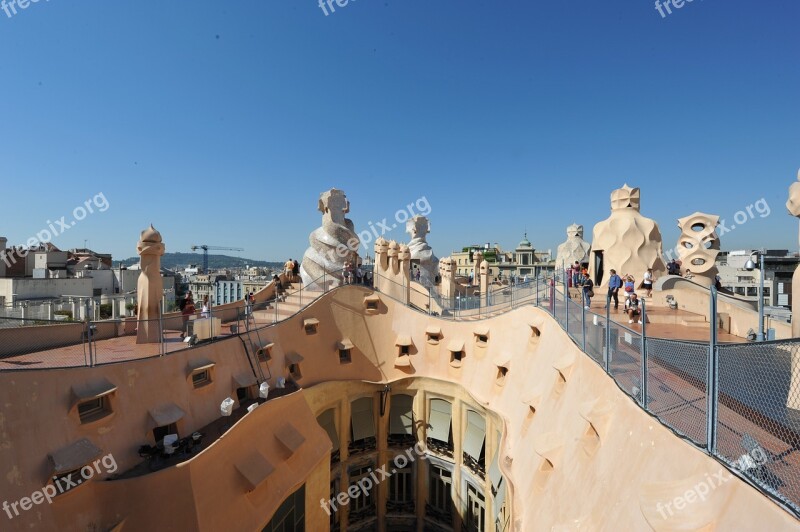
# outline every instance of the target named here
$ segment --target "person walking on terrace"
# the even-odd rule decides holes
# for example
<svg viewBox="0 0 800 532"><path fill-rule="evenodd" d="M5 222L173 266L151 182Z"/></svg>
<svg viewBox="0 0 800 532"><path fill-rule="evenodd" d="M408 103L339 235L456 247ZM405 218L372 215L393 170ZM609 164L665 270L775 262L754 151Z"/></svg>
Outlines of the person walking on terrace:
<svg viewBox="0 0 800 532"><path fill-rule="evenodd" d="M182 316L183 325L183 329L181 333L180 338L185 338L188 333L190 317L195 314L195 307L191 291L186 294L186 299L185 303L181 312Z"/></svg>
<svg viewBox="0 0 800 532"><path fill-rule="evenodd" d="M646 272L644 273L643 278L642 285L643 289L647 291L647 296L648 298L652 297L652 292L654 277L652 268L648 268Z"/></svg>
<svg viewBox="0 0 800 532"><path fill-rule="evenodd" d="M576 288L580 286L581 282L580 276L581 272L581 267L579 261L575 261L572 267L572 286Z"/></svg>
<svg viewBox="0 0 800 532"><path fill-rule="evenodd" d="M205 319L210 317L210 308L209 295L205 295L202 304L201 317Z"/></svg>
<svg viewBox="0 0 800 532"><path fill-rule="evenodd" d="M583 278L582 290L584 301L585 309L589 310L591 306L591 298L595 295L593 290L594 284L593 282L588 276Z"/></svg>
<svg viewBox="0 0 800 532"><path fill-rule="evenodd" d="M289 282L292 282L293 278L294 262L291 258L286 261L286 262L284 266L284 272Z"/></svg>
<svg viewBox="0 0 800 532"><path fill-rule="evenodd" d="M611 276L609 279L608 286L608 303L606 307L610 304L612 297L614 301L614 309L618 310L619 301L618 296L619 291L622 286L622 280L615 270L613 269L610 270Z"/></svg>

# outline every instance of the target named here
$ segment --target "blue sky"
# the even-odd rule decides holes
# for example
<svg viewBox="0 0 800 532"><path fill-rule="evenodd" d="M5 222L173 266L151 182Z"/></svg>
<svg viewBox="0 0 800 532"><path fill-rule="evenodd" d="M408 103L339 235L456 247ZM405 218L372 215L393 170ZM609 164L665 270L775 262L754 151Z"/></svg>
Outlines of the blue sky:
<svg viewBox="0 0 800 532"><path fill-rule="evenodd" d="M87 245L120 258L134 255L138 233L151 222L162 232L168 251L187 251L192 243L246 248L240 256L271 260L300 257L321 217L316 210L318 194L332 186L346 191L358 231L369 227L424 196L431 206L431 243L440 257L465 244L490 241L514 247L526 229L536 249L556 248L572 221L590 227L609 216L609 192L625 183L642 188L642 213L659 222L667 249L678 241L677 219L700 210L728 219L763 198L771 215L757 215L723 237L723 249L748 247L797 248L797 221L786 213L787 190L800 168L800 36L797 32L798 1L695 0L662 19L651 1L601 2L354 0L326 16L314 0L171 1L159 3L43 0L10 17L0 10L0 78L3 90L0 118L0 180L3 202L0 233L17 245L101 192L110 208L90 215L52 241L63 248ZM386 236L407 240L399 228Z"/></svg>

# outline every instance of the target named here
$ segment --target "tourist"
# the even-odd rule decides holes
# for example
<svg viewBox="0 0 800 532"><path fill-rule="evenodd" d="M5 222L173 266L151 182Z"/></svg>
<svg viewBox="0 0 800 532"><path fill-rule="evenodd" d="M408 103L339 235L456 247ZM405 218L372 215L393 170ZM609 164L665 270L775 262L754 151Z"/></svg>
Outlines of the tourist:
<svg viewBox="0 0 800 532"><path fill-rule="evenodd" d="M594 285L593 281L587 277L582 278L582 290L584 301L585 309L589 310L591 306L591 299L594 295L593 289Z"/></svg>
<svg viewBox="0 0 800 532"><path fill-rule="evenodd" d="M209 295L205 295L202 304L201 317L204 318L209 318L210 316L210 308Z"/></svg>
<svg viewBox="0 0 800 532"><path fill-rule="evenodd" d="M625 275L624 289L626 301L635 290L635 278L631 275Z"/></svg>
<svg viewBox="0 0 800 532"><path fill-rule="evenodd" d="M608 293L606 309L610 303L612 297L614 301L614 309L618 310L619 301L618 298L618 293L622 285L622 279L617 274L615 269L610 269L611 277L609 278L608 287Z"/></svg>
<svg viewBox="0 0 800 532"><path fill-rule="evenodd" d="M643 289L647 291L647 296L648 298L652 297L652 292L654 277L652 268L648 268L644 274L642 283Z"/></svg>
<svg viewBox="0 0 800 532"><path fill-rule="evenodd" d="M633 324L636 319L640 325L642 322L640 318L641 313L640 308L640 302L636 293L632 293L628 299L625 304L625 311L629 317L629 324Z"/></svg>
<svg viewBox="0 0 800 532"><path fill-rule="evenodd" d="M293 267L292 271L293 277L294 280L297 281L299 277L300 265L298 261L294 259L293 263Z"/></svg>
<svg viewBox="0 0 800 532"><path fill-rule="evenodd" d="M186 301L181 313L182 313L183 329L181 333L180 338L185 338L189 331L189 326L190 316L193 316L196 310L191 292L187 292Z"/></svg>
<svg viewBox="0 0 800 532"><path fill-rule="evenodd" d="M419 268L417 268L415 272L415 279L418 283L420 280L421 276L421 272Z"/></svg>
<svg viewBox="0 0 800 532"><path fill-rule="evenodd" d="M349 262L345 262L342 268L342 276L343 284L348 284L348 274Z"/></svg>
<svg viewBox="0 0 800 532"><path fill-rule="evenodd" d="M291 282L293 279L294 261L290 258L291 259L287 260L284 266L284 272L289 282Z"/></svg>
<svg viewBox="0 0 800 532"><path fill-rule="evenodd" d="M575 261L572 267L572 286L578 288L581 284L580 274L581 272L581 266L579 261Z"/></svg>
<svg viewBox="0 0 800 532"><path fill-rule="evenodd" d="M680 268L675 259L671 259L667 266L669 276L670 275L680 275Z"/></svg>
<svg viewBox="0 0 800 532"><path fill-rule="evenodd" d="M360 284L359 285L363 284L363 277L364 273L362 268L360 263L356 269L356 284Z"/></svg>

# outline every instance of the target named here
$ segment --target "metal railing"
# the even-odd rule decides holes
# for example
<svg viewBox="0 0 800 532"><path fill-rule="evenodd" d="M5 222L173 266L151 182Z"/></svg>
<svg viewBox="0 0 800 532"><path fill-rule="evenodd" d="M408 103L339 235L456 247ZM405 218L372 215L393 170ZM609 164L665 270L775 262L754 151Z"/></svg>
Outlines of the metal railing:
<svg viewBox="0 0 800 532"><path fill-rule="evenodd" d="M148 320L140 320L134 317L123 317L105 320L85 319L48 319L35 313L26 313L19 317L0 317L0 372L7 371L93 366L168 355L200 344L223 341L235 336L247 336L250 348L260 343L259 330L271 327L303 310L320 296L340 284L340 277L325 272L306 286L291 290L288 280L282 279L280 288L274 282L268 298L253 303L247 301L210 308L204 313L199 302L194 312L159 312L159 317ZM79 316L96 316L96 308L87 297Z"/></svg>
<svg viewBox="0 0 800 532"><path fill-rule="evenodd" d="M612 300L606 296L603 313L587 309L580 290L580 299L572 299L562 274L546 277L539 277L527 283L492 288L485 300L475 295L477 302L468 309L458 302L461 298L442 298L437 289L430 290L430 298L442 308L439 318L453 320L484 318L525 305L537 306L548 312L580 349L601 367L632 400L680 437L717 459L726 468L772 498L796 517L800 517L800 377L794 383L791 376L800 363L800 339L752 343L718 343L717 320L710 320L708 342L656 338L647 336L647 300L641 302L641 325L628 327L612 319ZM709 289L709 316L717 316L717 290Z"/></svg>
<svg viewBox="0 0 800 532"><path fill-rule="evenodd" d="M602 313L585 308L583 299L573 299L562 275L535 278L529 282L494 287L470 309L454 298L443 298L437 289L387 281L376 274L375 285L387 287L380 293L427 314L450 320L482 319L528 305L539 307L550 315L586 355L598 364L639 406L679 436L719 460L721 464L800 517L800 380L793 382L794 367L800 363L800 339L753 343L722 344L717 341L717 320L710 320L708 343L648 337L647 332L647 301L641 302L641 327L628 327L613 320L610 297ZM156 320L140 321L132 317L114 320L69 322L26 318L0 318L0 371L101 365L136 359L169 355L202 342L224 341L228 338L250 336L300 312L342 281L340 274L326 274L299 289L276 290L273 296L256 303L211 308L206 316L199 311L187 316L176 313L161 315ZM156 343L136 344L136 338L141 330L155 331ZM716 316L716 289L709 290L710 316Z"/></svg>

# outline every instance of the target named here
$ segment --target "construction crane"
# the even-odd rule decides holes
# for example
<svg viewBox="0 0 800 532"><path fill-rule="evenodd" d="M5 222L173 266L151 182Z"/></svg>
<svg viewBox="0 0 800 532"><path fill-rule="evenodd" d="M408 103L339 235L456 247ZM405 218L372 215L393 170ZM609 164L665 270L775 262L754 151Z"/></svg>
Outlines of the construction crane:
<svg viewBox="0 0 800 532"><path fill-rule="evenodd" d="M245 251L241 248L227 247L223 247L207 245L194 245L191 248L192 252L202 248L203 252L203 269L204 273L208 274L208 250L217 251Z"/></svg>

